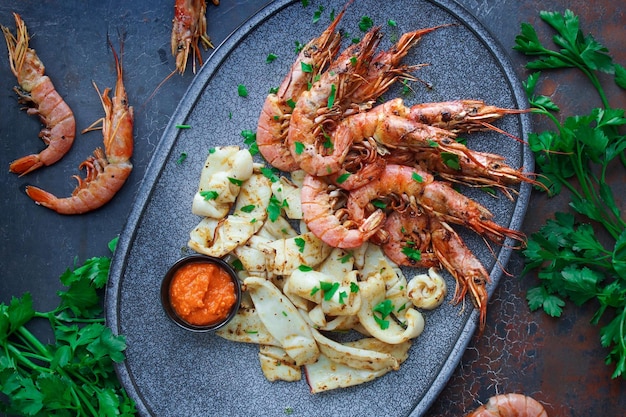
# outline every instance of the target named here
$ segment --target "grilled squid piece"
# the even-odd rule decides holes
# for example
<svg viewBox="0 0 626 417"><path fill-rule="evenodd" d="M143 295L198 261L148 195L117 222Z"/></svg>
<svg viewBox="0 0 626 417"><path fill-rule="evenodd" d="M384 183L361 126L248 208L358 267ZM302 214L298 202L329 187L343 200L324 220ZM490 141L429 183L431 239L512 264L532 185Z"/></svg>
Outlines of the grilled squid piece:
<svg viewBox="0 0 626 417"><path fill-rule="evenodd" d="M274 346L260 346L259 353L259 359L262 372L268 381L274 381L281 380L291 382L297 381L301 379L301 368L295 364L295 362L282 348Z"/></svg>
<svg viewBox="0 0 626 417"><path fill-rule="evenodd" d="M253 161L250 152L245 149L241 150L238 146L213 147L207 158L201 173L198 190L194 196L192 206L192 214L219 219L224 218L228 213L239 193L241 183L249 179L253 172Z"/></svg>
<svg viewBox="0 0 626 417"><path fill-rule="evenodd" d="M269 281L261 278L253 277L247 277L244 282L251 297L261 320L271 335L278 340L282 347L298 366L315 362L320 352L309 327L297 309L277 287Z"/></svg>
<svg viewBox="0 0 626 417"><path fill-rule="evenodd" d="M377 309L380 303L384 302L386 293L384 280L378 275L373 275L366 280L359 283L361 298L361 307L358 314L361 325L374 337L386 343L393 344L397 344L405 342L418 336L423 332L425 322L422 314L413 308L406 308L404 316L406 328L395 322L393 317L381 317ZM384 320L388 327L383 329L379 321Z"/></svg>
<svg viewBox="0 0 626 417"><path fill-rule="evenodd" d="M243 183L232 214L222 220L218 220L208 217L204 218L190 234L189 247L197 252L208 255L218 257L224 256L239 246L245 244L262 226L267 216L267 210L271 195L270 180L261 174L253 174L248 180Z"/></svg>
<svg viewBox="0 0 626 417"><path fill-rule="evenodd" d="M310 267L314 267L321 263L327 257L332 248L326 244L312 233L308 232L295 237L275 240L267 245L271 252L267 253L268 267L268 271L273 274L280 275L288 275L297 269L302 265L306 265Z"/></svg>
<svg viewBox="0 0 626 417"><path fill-rule="evenodd" d="M317 362L305 366L306 377L312 394L318 393L334 389L348 387L368 382L393 370L391 367L383 368L376 370L357 369L341 363L334 362L323 354L321 354ZM407 342L395 345L389 345L372 338L366 338L351 342L345 344L349 347L372 350L388 353L394 357L397 361L400 364L406 360L411 343Z"/></svg>
<svg viewBox="0 0 626 417"><path fill-rule="evenodd" d="M419 274L413 277L409 282L407 286L407 290L408 296L416 307L424 309L431 310L441 305L447 293L447 287L445 281L437 271L433 268L429 268L428 274Z"/></svg>
<svg viewBox="0 0 626 417"><path fill-rule="evenodd" d="M237 342L276 346L281 346L280 342L271 335L261 320L255 308L245 308L241 307L231 321L226 325L216 331L217 335L225 339Z"/></svg>

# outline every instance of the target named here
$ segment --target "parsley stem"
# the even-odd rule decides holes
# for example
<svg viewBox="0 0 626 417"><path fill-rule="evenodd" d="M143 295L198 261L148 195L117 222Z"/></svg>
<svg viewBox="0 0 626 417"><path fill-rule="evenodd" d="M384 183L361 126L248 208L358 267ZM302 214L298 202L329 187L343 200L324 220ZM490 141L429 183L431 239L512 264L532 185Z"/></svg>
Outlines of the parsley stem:
<svg viewBox="0 0 626 417"><path fill-rule="evenodd" d="M28 358L17 348L8 342L6 347L9 352L13 354L13 358L15 359L23 365L33 370L44 373L51 373L51 369L36 364Z"/></svg>

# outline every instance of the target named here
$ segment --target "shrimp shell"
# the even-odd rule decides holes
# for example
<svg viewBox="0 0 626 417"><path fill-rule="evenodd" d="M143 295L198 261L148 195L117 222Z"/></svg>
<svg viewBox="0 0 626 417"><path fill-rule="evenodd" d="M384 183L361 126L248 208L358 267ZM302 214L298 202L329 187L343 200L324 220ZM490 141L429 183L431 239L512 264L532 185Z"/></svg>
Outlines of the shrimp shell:
<svg viewBox="0 0 626 417"><path fill-rule="evenodd" d="M44 74L45 68L34 50L28 47L29 43L29 37L25 23L18 14L14 13L17 37L13 35L9 29L2 26L8 50L11 70L17 79L19 86L13 89L19 97L19 103L28 105L27 114L39 116L40 120L44 126L39 135L47 147L38 154L27 155L14 161L10 164L10 171L21 176L29 173L41 167L52 165L63 157L70 149L74 141L76 128L74 115L70 108L56 90L49 77Z"/></svg>
<svg viewBox="0 0 626 417"><path fill-rule="evenodd" d="M543 406L537 401L531 397L520 394L512 393L493 396L489 399L487 403L479 407L472 412L466 415L466 417L549 417Z"/></svg>
<svg viewBox="0 0 626 417"><path fill-rule="evenodd" d="M123 83L122 64L111 45L115 59L117 71L117 80L113 99L109 97L110 88L106 88L101 95L94 82L94 86L98 92L106 116L101 119L104 144L104 151L98 147L92 156L79 165L79 169L86 169L85 179L74 176L77 180L78 184L71 197L59 198L48 192L33 186L26 186L26 193L35 203L51 209L61 214L80 214L94 210L109 202L121 188L130 174L133 167L130 161L133 151L133 108L128 106L128 100ZM93 125L84 131L95 129Z"/></svg>

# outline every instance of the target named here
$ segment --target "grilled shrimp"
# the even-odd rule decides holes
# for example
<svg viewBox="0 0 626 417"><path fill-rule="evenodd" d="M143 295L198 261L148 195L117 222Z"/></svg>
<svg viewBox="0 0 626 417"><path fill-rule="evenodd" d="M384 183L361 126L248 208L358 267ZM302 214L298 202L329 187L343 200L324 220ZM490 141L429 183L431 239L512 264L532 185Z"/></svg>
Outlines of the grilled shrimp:
<svg viewBox="0 0 626 417"><path fill-rule="evenodd" d="M489 275L481 263L463 242L457 233L449 225L426 213L414 214L402 213L394 211L388 217L383 227L390 239L381 246L388 257L399 265L414 267L435 267L441 265L446 268L455 279L457 284L454 297L452 302L456 304L463 300L466 294L470 293L473 303L480 313L479 328L481 333L485 326L488 295L486 289L486 285L489 281Z"/></svg>
<svg viewBox="0 0 626 417"><path fill-rule="evenodd" d="M122 63L111 45L115 60L117 71L117 80L113 99L109 97L110 88L106 88L101 94L94 82L95 88L99 95L105 113L104 117L85 131L95 129L93 126L100 122L104 140L104 151L98 147L91 156L79 165L79 169L86 169L86 175L84 179L74 175L78 183L71 197L59 198L39 188L31 186L26 187L26 194L38 204L51 209L61 214L80 214L99 208L111 200L118 190L122 187L132 170L132 165L130 161L133 151L133 108L129 106L126 92L123 83Z"/></svg>
<svg viewBox="0 0 626 417"><path fill-rule="evenodd" d="M368 211L372 210L371 201L380 199L383 200L390 198L393 200L387 202L386 207L402 210L411 209L410 214L416 214L419 210L417 204L427 186L435 181L432 175L419 169L401 165L388 164L380 175L370 183L350 192L347 199L346 207L352 219L358 222L365 218ZM395 200L400 200L397 204Z"/></svg>
<svg viewBox="0 0 626 417"><path fill-rule="evenodd" d="M414 214L393 211L387 218L383 227L389 239L381 245L382 249L389 258L397 264L405 266L429 268L438 266L439 263L431 247L430 218L426 213Z"/></svg>
<svg viewBox="0 0 626 417"><path fill-rule="evenodd" d="M490 280L489 275L479 260L464 243L454 229L444 222L432 217L430 221L432 244L433 250L438 260L455 279L456 283L455 293L452 302L456 304L462 301L469 291L475 307L479 312L479 333L483 332L486 322L488 294L485 286Z"/></svg>
<svg viewBox="0 0 626 417"><path fill-rule="evenodd" d="M409 118L422 123L441 128L457 133L469 133L475 131L492 129L491 124L504 116L508 114L517 114L528 112L528 110L511 109L501 108L487 104L481 100L455 100L443 102L417 104L411 107L409 113Z"/></svg>
<svg viewBox="0 0 626 417"><path fill-rule="evenodd" d="M58 161L68 152L72 145L75 137L75 119L72 111L56 90L49 77L44 74L45 68L34 50L29 47L29 37L25 23L18 14L14 13L16 25L16 37L7 27L1 26L4 35L8 50L11 70L17 79L19 87L13 88L19 97L19 103L28 105L27 114L32 115L38 115L44 127L39 135L47 147L38 154L27 155L14 161L10 164L10 171L22 175L29 173L43 166L48 166Z"/></svg>
<svg viewBox="0 0 626 417"><path fill-rule="evenodd" d="M207 34L206 9L206 0L176 0L174 7L174 14L171 41L171 50L176 62L176 68L181 75L185 72L188 59L190 53L192 54L193 64L192 68L194 74L196 71L196 59L201 67L203 64L199 43L206 49L214 47L213 46Z"/></svg>
<svg viewBox="0 0 626 417"><path fill-rule="evenodd" d="M426 64L408 65L401 65L401 61L413 47L417 45L423 36L438 29L450 26L452 24L446 24L438 26L424 29L420 29L403 34L400 38L389 50L381 51L370 62L361 87L350 97L351 103L361 104L378 98L391 87L394 83L400 79L415 80L411 73Z"/></svg>
<svg viewBox="0 0 626 417"><path fill-rule="evenodd" d="M313 39L302 49L276 94L271 93L267 96L258 121L256 141L260 152L271 165L283 171L291 172L299 168L286 143L288 129L293 109L291 103L295 103L303 92L307 90L312 80L327 66L329 62L339 51L341 35L336 29L345 12L345 8L318 38ZM304 68L311 68L311 71L305 71Z"/></svg>
<svg viewBox="0 0 626 417"><path fill-rule="evenodd" d="M525 236L522 232L504 227L499 225L493 221L493 214L487 209L475 201L455 190L449 183L438 181L433 181L424 188L423 192L419 197L419 205L432 215L441 221L462 225L491 240L498 243L502 243L507 237L517 241L525 246Z"/></svg>
<svg viewBox="0 0 626 417"><path fill-rule="evenodd" d="M549 417L542 404L530 397L521 394L511 393L498 395L490 398L487 403L479 407L472 412L466 415L466 417Z"/></svg>
<svg viewBox="0 0 626 417"><path fill-rule="evenodd" d="M510 186L526 182L536 185L537 181L532 178L530 174L525 173L520 169L515 169L507 164L505 158L497 154L476 151L470 149L463 155L444 153L438 148L424 148L410 153L411 161L417 164L427 171L435 173L441 178L448 181L474 187L493 187L500 190L512 200Z"/></svg>
<svg viewBox="0 0 626 417"><path fill-rule="evenodd" d="M328 245L345 249L359 247L378 231L382 225L385 217L383 211L377 210L368 217L364 217L355 222L348 216L346 211L341 206L341 191L330 185L321 177L313 176L309 174L305 178L302 188L301 195L303 218L309 230Z"/></svg>
<svg viewBox="0 0 626 417"><path fill-rule="evenodd" d="M342 52L339 56L312 86L300 96L293 111L288 131L287 142L289 149L300 168L313 175L328 175L338 172L352 142L333 138L331 146L323 146L327 141L328 133L324 131L336 123L336 118L343 116L347 102L351 103L349 99L363 83L363 78L368 70L368 64L374 56L375 50L381 39L380 27L375 27L366 33L362 40L357 44L352 45ZM326 153L331 148L330 154Z"/></svg>

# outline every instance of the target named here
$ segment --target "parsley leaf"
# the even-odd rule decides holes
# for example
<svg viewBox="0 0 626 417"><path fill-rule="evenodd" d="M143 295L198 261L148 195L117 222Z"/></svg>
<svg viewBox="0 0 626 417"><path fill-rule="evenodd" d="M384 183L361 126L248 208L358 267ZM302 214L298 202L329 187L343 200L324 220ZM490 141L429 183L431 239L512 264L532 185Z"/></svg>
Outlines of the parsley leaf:
<svg viewBox="0 0 626 417"><path fill-rule="evenodd" d="M534 27L526 23L522 24L514 49L537 58L525 65L530 69L543 71L560 68L575 68L581 70L598 93L602 106L593 109L587 114L557 118L553 113L561 111L559 106L546 96L536 93L541 72L533 72L523 85L534 113L548 118L555 126L555 130L529 134L528 139L529 147L534 152L541 190L555 196L565 188L570 192L569 207L577 214L558 212L535 233L531 235L523 252L526 262L523 274L536 269L541 283L527 292L527 300L531 310L541 309L550 316L561 317L567 300L577 305L593 302L599 305L591 324L598 324L601 317L608 316L608 325L600 329L600 339L602 346L610 349L605 364L615 364L613 377L626 376L626 223L614 194L614 185L608 182L607 172L626 166L626 136L618 131L625 126L624 109L612 108L607 99L597 72L615 73L615 83L626 90L626 72L623 67L614 63L609 51L590 35L585 36L579 26L579 18L567 9L564 13L541 11L539 17L556 32L552 38L557 50L545 46L539 38Z"/></svg>
<svg viewBox="0 0 626 417"><path fill-rule="evenodd" d="M60 278L67 289L59 293L61 301L58 307L48 312L34 311L32 297L28 292L19 298L13 297L9 305L0 304L0 354L0 385L5 396L1 401L1 410L20 415L58 415L60 410L72 410L72 415L96 416L105 415L134 415L136 411L134 404L119 383L113 364L124 361L125 337L114 335L101 316L101 299L97 292L106 285L110 263L110 257L94 257L72 270L68 269ZM51 327L54 338L52 343L40 341L27 327L31 320L44 319ZM109 242L109 247L113 252L118 239Z"/></svg>

